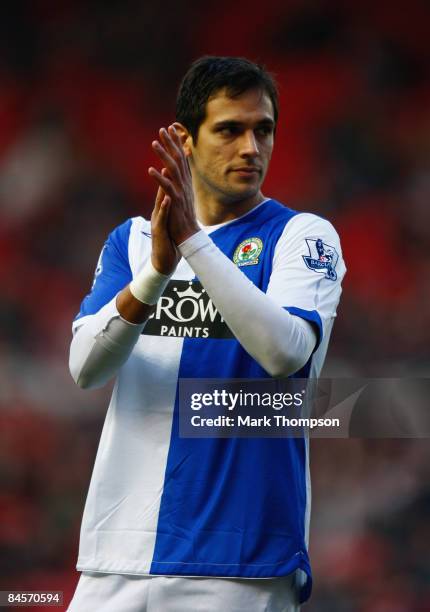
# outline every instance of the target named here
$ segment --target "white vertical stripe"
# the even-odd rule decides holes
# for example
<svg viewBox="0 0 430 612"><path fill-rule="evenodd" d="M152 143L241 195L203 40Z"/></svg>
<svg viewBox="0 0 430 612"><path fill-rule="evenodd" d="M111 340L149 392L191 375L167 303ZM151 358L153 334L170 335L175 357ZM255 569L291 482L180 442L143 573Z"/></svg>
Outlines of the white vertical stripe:
<svg viewBox="0 0 430 612"><path fill-rule="evenodd" d="M128 360L120 370L105 420L82 522L78 569L105 572L149 573L156 541L158 519L169 450L179 368L183 344L182 338L143 335L139 339ZM133 219L129 242L129 262L134 277L150 255L150 239L141 233L150 230L149 224L140 217ZM195 275L183 259L173 278L190 279Z"/></svg>
<svg viewBox="0 0 430 612"><path fill-rule="evenodd" d="M181 338L176 339L147 336L139 339L138 344L121 372L116 385L105 421L83 519L81 543L78 565L88 569L95 568L101 571L149 572L154 550L159 511L169 448L179 365L183 342Z"/></svg>

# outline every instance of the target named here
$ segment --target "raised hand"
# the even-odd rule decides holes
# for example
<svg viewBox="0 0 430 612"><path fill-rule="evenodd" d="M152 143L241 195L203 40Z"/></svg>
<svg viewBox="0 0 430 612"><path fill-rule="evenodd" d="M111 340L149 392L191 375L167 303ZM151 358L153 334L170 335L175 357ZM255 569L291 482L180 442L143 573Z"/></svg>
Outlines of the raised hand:
<svg viewBox="0 0 430 612"><path fill-rule="evenodd" d="M179 137L173 125L167 129L161 128L159 132L160 140L153 141L152 146L154 150L163 162L164 168L161 173L151 166L148 171L149 175L155 179L165 195L170 199L168 221L168 232L174 244L180 244L192 235L200 230L197 222L194 205L194 199L190 169Z"/></svg>
<svg viewBox="0 0 430 612"><path fill-rule="evenodd" d="M153 211L151 217L152 252L151 257L152 264L156 270L162 274L169 275L173 272L179 262L180 256L168 232L168 222L171 206L171 200L170 196L166 195L161 186L159 186ZM167 170L163 169L161 177L164 178L167 174Z"/></svg>

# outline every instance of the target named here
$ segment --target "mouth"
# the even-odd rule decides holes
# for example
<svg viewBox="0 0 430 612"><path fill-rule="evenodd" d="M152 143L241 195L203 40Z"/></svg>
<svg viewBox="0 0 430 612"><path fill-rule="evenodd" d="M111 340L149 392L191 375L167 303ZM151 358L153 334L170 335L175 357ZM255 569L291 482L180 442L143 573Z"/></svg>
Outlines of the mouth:
<svg viewBox="0 0 430 612"><path fill-rule="evenodd" d="M253 176L258 175L261 173L261 169L258 167L248 166L244 166L246 167L241 167L232 169L232 172L239 174L241 176Z"/></svg>

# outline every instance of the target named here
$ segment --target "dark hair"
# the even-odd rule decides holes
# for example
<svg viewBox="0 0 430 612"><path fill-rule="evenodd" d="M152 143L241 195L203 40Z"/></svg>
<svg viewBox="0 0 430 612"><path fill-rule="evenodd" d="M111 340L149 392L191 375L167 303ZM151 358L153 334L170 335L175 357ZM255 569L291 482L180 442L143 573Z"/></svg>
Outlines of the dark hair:
<svg viewBox="0 0 430 612"><path fill-rule="evenodd" d="M198 130L206 115L206 105L209 99L221 89L226 88L228 95L233 98L240 95L246 91L257 88L267 92L271 100L273 107L275 126L278 118L278 90L274 77L262 66L240 57L204 56L195 61L187 71L179 87L176 103L176 120L184 125L193 137L193 143L197 141Z"/></svg>

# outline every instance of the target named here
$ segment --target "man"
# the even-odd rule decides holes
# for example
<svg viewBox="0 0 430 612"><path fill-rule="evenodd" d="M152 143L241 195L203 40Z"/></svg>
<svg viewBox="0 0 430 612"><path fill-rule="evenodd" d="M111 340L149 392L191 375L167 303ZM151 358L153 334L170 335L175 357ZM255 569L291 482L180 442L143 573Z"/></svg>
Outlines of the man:
<svg viewBox="0 0 430 612"><path fill-rule="evenodd" d="M160 132L152 147L162 161L162 170L148 169L159 188L150 223L137 216L112 231L101 253L92 290L84 300L75 322L69 367L76 382L84 388L100 386L116 375L117 379L104 426L83 517L78 565L82 575L69 610L102 610L163 612L293 610L310 595L311 573L307 550L310 503L307 439L296 438L274 439L189 439L178 436L178 378L259 378L319 375L324 359L345 272L337 234L328 222L312 214L296 212L262 195L261 188L271 157L278 114L278 96L273 78L261 67L241 58L203 57L191 66L178 90L176 122ZM186 311L184 304L203 300L203 308Z"/></svg>

